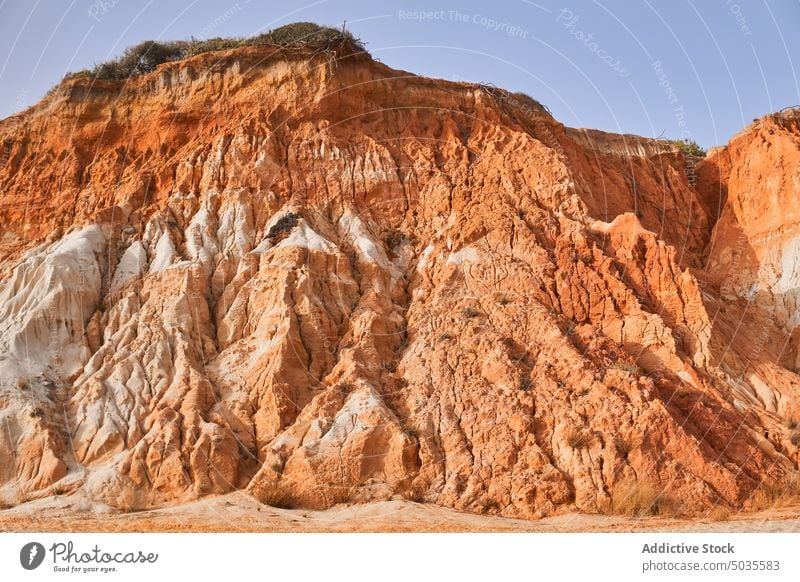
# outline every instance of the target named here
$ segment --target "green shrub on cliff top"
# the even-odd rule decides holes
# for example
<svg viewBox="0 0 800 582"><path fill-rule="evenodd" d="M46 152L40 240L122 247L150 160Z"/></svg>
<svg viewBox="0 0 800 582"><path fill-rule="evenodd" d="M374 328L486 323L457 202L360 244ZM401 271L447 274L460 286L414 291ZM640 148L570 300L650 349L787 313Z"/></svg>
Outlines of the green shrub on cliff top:
<svg viewBox="0 0 800 582"><path fill-rule="evenodd" d="M693 140L668 140L668 142L682 150L685 154L697 157L705 157L707 152Z"/></svg>

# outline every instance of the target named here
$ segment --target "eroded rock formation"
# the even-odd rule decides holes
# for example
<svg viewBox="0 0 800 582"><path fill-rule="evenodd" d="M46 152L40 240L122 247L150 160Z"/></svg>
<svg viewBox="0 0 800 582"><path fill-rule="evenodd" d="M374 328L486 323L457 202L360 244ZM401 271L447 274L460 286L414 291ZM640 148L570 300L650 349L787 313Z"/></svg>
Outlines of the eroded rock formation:
<svg viewBox="0 0 800 582"><path fill-rule="evenodd" d="M533 518L564 510L612 512L615 493L638 485L653 488L691 514L714 506L747 507L759 489L780 490L796 479L798 456L797 302L800 274L797 257L798 117L792 113L764 118L698 165L696 186L689 183L681 150L649 139L565 128L534 100L485 87L416 77L355 54L341 59L263 46L199 55L122 83L81 79L65 82L40 104L0 123L0 488L4 504L83 489L94 498L122 509L144 508L242 489L271 504L321 508L400 496L472 511Z"/></svg>

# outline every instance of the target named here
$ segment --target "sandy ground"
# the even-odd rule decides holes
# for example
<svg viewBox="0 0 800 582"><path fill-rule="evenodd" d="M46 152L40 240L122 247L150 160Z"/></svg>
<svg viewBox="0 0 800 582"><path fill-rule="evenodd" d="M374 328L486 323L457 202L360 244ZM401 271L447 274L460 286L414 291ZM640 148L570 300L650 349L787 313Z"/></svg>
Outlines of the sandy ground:
<svg viewBox="0 0 800 582"><path fill-rule="evenodd" d="M800 532L800 505L776 508L756 513L735 515L724 521L701 519L634 518L577 514L568 514L532 521L475 515L441 507L398 500L354 506L338 506L325 511L279 509L261 504L246 494L233 493L173 507L130 513L122 513L76 496L43 499L0 511L0 531L101 532L612 532L645 531L731 532Z"/></svg>

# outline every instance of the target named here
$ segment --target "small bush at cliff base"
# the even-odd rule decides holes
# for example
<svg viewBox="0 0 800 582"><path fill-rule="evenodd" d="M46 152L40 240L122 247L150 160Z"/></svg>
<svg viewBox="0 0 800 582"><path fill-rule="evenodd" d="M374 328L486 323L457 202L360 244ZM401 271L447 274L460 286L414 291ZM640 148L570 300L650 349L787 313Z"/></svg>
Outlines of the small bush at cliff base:
<svg viewBox="0 0 800 582"><path fill-rule="evenodd" d="M752 493L748 501L751 509L760 510L776 507L795 505L800 501L800 476L796 476L787 482L781 483L762 483L761 486Z"/></svg>
<svg viewBox="0 0 800 582"><path fill-rule="evenodd" d="M716 505L712 510L708 512L707 517L712 521L718 522L723 521L728 521L730 518L730 511L727 507L720 505Z"/></svg>

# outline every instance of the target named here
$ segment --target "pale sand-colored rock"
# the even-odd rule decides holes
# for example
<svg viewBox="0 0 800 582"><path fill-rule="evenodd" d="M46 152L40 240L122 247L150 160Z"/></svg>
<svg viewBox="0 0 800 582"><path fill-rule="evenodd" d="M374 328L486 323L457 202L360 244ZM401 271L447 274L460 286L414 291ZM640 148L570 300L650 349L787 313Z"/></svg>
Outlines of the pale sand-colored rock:
<svg viewBox="0 0 800 582"><path fill-rule="evenodd" d="M569 513L537 520L526 520L483 515L397 499L356 505L338 505L326 510L296 509L283 509L261 504L250 496L239 492L170 507L131 513L120 513L109 507L87 501L67 498L49 498L0 512L0 531L15 532L31 531L70 532L287 532L296 533L327 532L520 532L558 533L571 532L741 532L765 533L774 532L795 533L800 531L800 506L794 505L734 516L701 515L690 519L655 517L636 518Z"/></svg>
<svg viewBox="0 0 800 582"><path fill-rule="evenodd" d="M796 282L792 206L796 185L797 120L771 117L698 165L697 188L687 180L685 158L675 147L642 138L566 128L533 101L517 108L481 86L408 76L362 56L345 59L333 68L324 57L250 46L167 64L126 84L69 80L33 109L0 122L0 139L9 146L8 162L0 170L0 379L0 496L10 506L59 494L128 511L185 504L216 494L250 495L274 506L322 510L344 503L398 503L448 528L443 508L514 519L621 511L618 494L633 487L662 493L661 510L702 517L719 504L737 510L759 507L796 481L799 437L790 420L798 417L794 300ZM739 229L751 245L773 230L781 239L757 252L736 247ZM770 189L750 201L746 185L753 179ZM750 155L761 161L757 175L748 176ZM436 504L437 508L401 503L398 498Z"/></svg>

